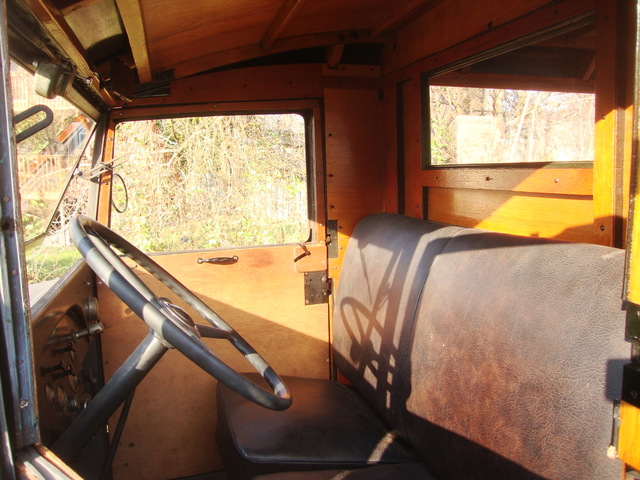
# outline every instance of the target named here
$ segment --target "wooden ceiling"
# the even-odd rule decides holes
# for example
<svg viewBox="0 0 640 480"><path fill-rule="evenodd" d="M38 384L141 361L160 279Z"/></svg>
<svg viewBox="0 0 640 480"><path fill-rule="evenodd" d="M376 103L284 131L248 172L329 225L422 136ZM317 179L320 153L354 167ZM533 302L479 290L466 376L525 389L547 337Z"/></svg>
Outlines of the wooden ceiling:
<svg viewBox="0 0 640 480"><path fill-rule="evenodd" d="M138 84L151 83L157 74L170 71L173 78L179 78L267 55L313 47L326 47L327 62L339 63L343 47L350 43L382 43L392 31L439 0L177 0L16 0L21 7L30 12L66 58L76 65L78 72L88 78L99 77L109 63L117 59L136 71Z"/></svg>

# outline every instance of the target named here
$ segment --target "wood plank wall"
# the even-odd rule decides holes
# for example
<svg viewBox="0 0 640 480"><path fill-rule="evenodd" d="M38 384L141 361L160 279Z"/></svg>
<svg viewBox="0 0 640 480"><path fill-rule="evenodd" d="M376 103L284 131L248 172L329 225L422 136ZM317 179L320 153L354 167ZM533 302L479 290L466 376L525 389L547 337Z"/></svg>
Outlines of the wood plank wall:
<svg viewBox="0 0 640 480"><path fill-rule="evenodd" d="M396 40L384 53L382 90L385 131L398 124L398 137L384 136L385 189L384 204L386 209L421 218L510 233L624 247L624 224L627 216L631 134L630 125L632 100L630 92L632 57L626 49L633 27L632 3L625 0L566 0L550 4L546 1L494 3L495 11L486 11L491 5L474 5L461 1L438 2L420 17L397 33ZM596 31L596 149L593 169L575 168L550 169L522 168L491 169L463 167L423 170L421 129L424 117L421 87L423 75L543 29L590 13L595 11ZM400 179L393 177L398 172L405 177Z"/></svg>
<svg viewBox="0 0 640 480"><path fill-rule="evenodd" d="M376 67L343 66L334 70L325 68L323 77L325 116L325 143L327 180L328 220L338 220L339 257L329 259L330 275L337 287L342 261L348 241L358 221L368 214L383 211L383 150L381 112L382 104L379 94L379 84L380 70Z"/></svg>

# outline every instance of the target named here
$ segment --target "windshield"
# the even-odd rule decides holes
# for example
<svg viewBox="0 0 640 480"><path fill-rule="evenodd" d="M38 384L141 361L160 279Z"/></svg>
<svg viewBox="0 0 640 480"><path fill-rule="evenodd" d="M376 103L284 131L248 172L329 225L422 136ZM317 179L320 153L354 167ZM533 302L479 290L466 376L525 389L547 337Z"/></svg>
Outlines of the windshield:
<svg viewBox="0 0 640 480"><path fill-rule="evenodd" d="M17 64L11 63L11 81L14 115L18 114L36 105L45 105L53 111L53 121L48 127L17 144L22 218L26 246L27 270L32 304L40 294L32 286L59 278L80 257L71 242L68 230L68 221L77 214L86 212L90 182L77 173L90 171L92 146L88 145L92 138L92 133L95 122L66 100L58 97L49 101L34 92L32 75ZM43 114L37 114L16 125L17 134L43 118Z"/></svg>

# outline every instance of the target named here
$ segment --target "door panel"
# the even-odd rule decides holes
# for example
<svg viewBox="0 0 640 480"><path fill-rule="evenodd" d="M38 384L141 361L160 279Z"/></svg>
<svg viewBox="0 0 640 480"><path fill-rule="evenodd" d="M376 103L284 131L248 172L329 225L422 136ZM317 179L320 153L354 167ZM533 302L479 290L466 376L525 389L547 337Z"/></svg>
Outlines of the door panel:
<svg viewBox="0 0 640 480"><path fill-rule="evenodd" d="M323 245L309 246L310 255L300 258L301 247L284 244L280 246L157 255L153 258L200 297L252 344L279 374L321 378L329 378L328 309L327 304L305 305L304 288L304 271L326 270L326 249ZM206 472L223 468L214 440L216 415L215 394L216 381L175 350L170 350L137 389L129 417L114 464L114 479L166 479ZM102 283L98 290L102 320L105 325L103 340L105 374L108 379L148 332L147 326ZM227 341L204 339L214 352L238 371L251 371L251 367ZM196 322L204 323L171 292L144 271L140 275L159 296L166 296L185 308ZM238 256L238 263L227 265L197 263L198 258L225 257ZM114 430L117 417L110 420L110 432Z"/></svg>

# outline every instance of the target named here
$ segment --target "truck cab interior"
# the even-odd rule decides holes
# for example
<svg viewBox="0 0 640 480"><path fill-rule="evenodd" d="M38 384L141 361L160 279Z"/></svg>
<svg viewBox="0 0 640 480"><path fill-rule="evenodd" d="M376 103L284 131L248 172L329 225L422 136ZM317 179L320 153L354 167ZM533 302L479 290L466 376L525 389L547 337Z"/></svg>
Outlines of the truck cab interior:
<svg viewBox="0 0 640 480"><path fill-rule="evenodd" d="M0 292L1 478L115 480L564 479L640 479L640 283L638 185L638 2L634 0L351 0L227 0L2 0L0 109L1 287Z"/></svg>

